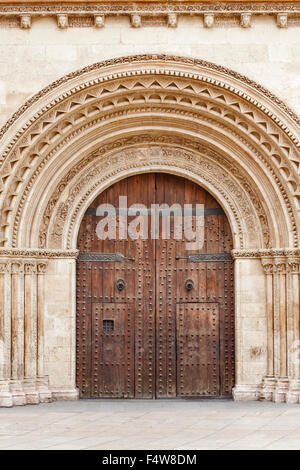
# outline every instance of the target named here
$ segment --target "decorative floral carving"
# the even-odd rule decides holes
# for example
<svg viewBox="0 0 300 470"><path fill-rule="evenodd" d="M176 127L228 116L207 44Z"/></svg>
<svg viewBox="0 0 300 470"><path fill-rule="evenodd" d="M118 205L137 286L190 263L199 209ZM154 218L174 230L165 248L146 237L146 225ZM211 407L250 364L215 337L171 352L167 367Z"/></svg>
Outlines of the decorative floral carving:
<svg viewBox="0 0 300 470"><path fill-rule="evenodd" d="M184 151L177 148L166 146L176 140L162 136L151 136L142 135L117 141L106 148L102 146L100 150L85 158L85 162L82 161L68 173L57 189L55 194L49 202L44 214L43 223L40 230L40 239L41 247L46 242L48 227L51 215L55 221L52 236L55 242L59 246L65 222L68 217L69 211L73 209L75 215L78 210L74 208L74 200L79 194L83 194L85 199L95 186L99 189L100 181L103 183L114 174L124 173L134 168L138 169L150 165L157 168L161 165L167 166L171 169L175 168L184 170L184 173L188 171L200 176L216 188L228 202L235 216L236 223L240 228L240 222L232 199L239 200L239 211L242 211L244 221L247 225L250 234L256 224L253 218L253 214L245 195L238 185L236 180L229 176L231 174L216 166L214 162L220 162L224 167L224 159L215 152L209 150L204 146L192 144L186 139L178 139L177 143L186 148L190 147L196 151L211 157L211 161L200 159L186 150ZM53 210L59 199L61 192L78 174L80 170L87 166L89 161L97 161L101 155L102 157L86 175L82 175L79 181L69 192L69 197L65 202L60 204L57 210ZM125 147L134 143L146 143L149 137L152 144L151 148L143 147L130 149ZM118 147L126 149L109 157L105 154L112 148ZM160 145L164 143L165 147L153 146L156 140ZM242 246L244 235L240 232L240 242ZM92 183L97 175L101 178ZM222 182L222 186L216 182ZM160 155L158 160L156 154ZM231 169L232 165L227 167Z"/></svg>
<svg viewBox="0 0 300 470"><path fill-rule="evenodd" d="M38 259L43 258L47 259L56 258L77 258L78 254L78 250L58 250L44 249L46 250L40 249L29 249L23 248L25 249L11 248L0 248L0 263L3 257L12 259L17 258L34 258Z"/></svg>
<svg viewBox="0 0 300 470"><path fill-rule="evenodd" d="M232 250L232 256L235 258L267 258L284 257L289 258L294 257L297 258L298 256L300 261L300 248L290 249L281 249L271 248L269 249L247 250L248 249L242 250L235 250L237 249ZM269 258L267 262L270 262Z"/></svg>

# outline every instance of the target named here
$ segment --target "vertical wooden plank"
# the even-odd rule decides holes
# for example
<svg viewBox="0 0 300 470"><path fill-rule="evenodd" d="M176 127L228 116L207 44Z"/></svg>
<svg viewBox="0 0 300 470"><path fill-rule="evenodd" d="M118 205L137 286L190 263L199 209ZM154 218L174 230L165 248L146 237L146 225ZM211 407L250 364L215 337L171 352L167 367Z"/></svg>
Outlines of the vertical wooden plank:
<svg viewBox="0 0 300 470"><path fill-rule="evenodd" d="M177 304L177 341L178 361L177 365L178 389L178 396L217 396L219 392L219 358L217 344L219 340L219 330L218 325L219 321L218 308L218 303L185 303L183 304Z"/></svg>

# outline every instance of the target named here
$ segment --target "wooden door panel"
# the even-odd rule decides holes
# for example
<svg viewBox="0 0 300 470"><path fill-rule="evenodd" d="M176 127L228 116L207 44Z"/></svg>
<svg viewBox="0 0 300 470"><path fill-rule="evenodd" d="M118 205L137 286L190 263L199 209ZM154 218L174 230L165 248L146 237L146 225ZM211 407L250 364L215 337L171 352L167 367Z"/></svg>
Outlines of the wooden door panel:
<svg viewBox="0 0 300 470"><path fill-rule="evenodd" d="M218 303L186 303L184 304L177 304L176 318L177 324L177 353L178 357L177 364L177 396L217 396L219 393L219 309Z"/></svg>
<svg viewBox="0 0 300 470"><path fill-rule="evenodd" d="M152 245L145 241L141 241L137 244L136 263L136 281L135 318L136 331L135 338L135 361L136 365L135 382L135 396L138 398L152 398L155 392L155 378L154 374L155 348L155 301L154 294L155 290L153 264L154 262Z"/></svg>
<svg viewBox="0 0 300 470"><path fill-rule="evenodd" d="M176 242L173 240L157 240L156 243L156 353L156 397L160 398L176 396L176 360L175 327L176 321L174 313L174 307L176 303L176 298L174 288L175 273L173 267L173 262Z"/></svg>
<svg viewBox="0 0 300 470"><path fill-rule="evenodd" d="M135 299L134 292L135 294L135 279L136 275L135 271L135 267L133 263L125 259L123 262L94 262L92 268L92 302L133 302ZM124 281L124 288L119 290L118 285L118 281Z"/></svg>
<svg viewBox="0 0 300 470"><path fill-rule="evenodd" d="M217 201L206 191L191 181L172 175L148 173L124 179L109 188L97 197L86 212L79 230L78 243L80 254L77 269L77 381L81 397L117 397L156 398L183 396L216 396L230 395L234 381L234 326L233 265L229 258L226 262L221 257L232 250L232 236L227 218ZM119 211L117 217L117 240L99 240L96 234L96 228L99 221L96 210L100 204L107 203L118 207L120 195L128 196L128 206L134 203L143 203L149 210L152 204L193 204L205 204L205 237L203 247L195 252L187 251L185 235L180 239L175 238L175 216L170 216L170 236L167 240L161 237L162 221L160 217L160 238L156 240L124 239L118 237L120 225L124 224L123 212ZM114 333L102 329L104 320L113 321ZM102 254L113 257L108 261L91 259ZM186 286L187 279L193 282L193 288L189 291ZM124 288L119 291L117 283L124 280ZM198 256L196 261L189 256L194 253ZM151 220L149 214L148 224L150 236ZM127 223L135 218L128 215ZM216 330L218 334L217 340L213 340ZM219 259L215 259L215 254L220 254Z"/></svg>
<svg viewBox="0 0 300 470"><path fill-rule="evenodd" d="M79 263L78 261L77 266L76 293L77 304L76 327L76 373L77 385L79 389L80 397L89 397L91 392L91 368L92 352L91 329L92 325L91 318L91 263Z"/></svg>
<svg viewBox="0 0 300 470"><path fill-rule="evenodd" d="M92 303L92 343L93 347L92 366L93 387L92 392L93 397L134 397L134 316L132 304L116 303Z"/></svg>

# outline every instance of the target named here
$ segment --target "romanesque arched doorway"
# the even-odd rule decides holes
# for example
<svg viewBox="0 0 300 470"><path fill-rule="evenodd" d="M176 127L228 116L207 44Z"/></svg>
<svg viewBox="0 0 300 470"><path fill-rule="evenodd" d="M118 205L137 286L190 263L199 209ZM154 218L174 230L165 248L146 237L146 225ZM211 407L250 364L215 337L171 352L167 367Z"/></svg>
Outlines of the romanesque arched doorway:
<svg viewBox="0 0 300 470"><path fill-rule="evenodd" d="M231 230L226 216L218 202L205 190L195 183L181 177L163 173L145 173L125 178L111 186L99 195L85 212L78 235L79 257L77 263L77 386L82 397L131 397L146 398L212 396L231 395L234 379L234 317L232 243ZM189 222L198 243L192 246ZM113 210L108 218L106 213L109 209ZM108 239L103 233L111 231ZM204 218L199 217L203 208ZM113 214L115 209L116 223Z"/></svg>
<svg viewBox="0 0 300 470"><path fill-rule="evenodd" d="M215 197L225 211L230 223L233 242L236 340L235 347L235 384L232 395L235 400L255 399L300 402L300 371L297 355L300 334L299 325L299 230L299 120L288 106L259 84L235 72L201 60L155 54L115 58L88 66L65 76L41 90L20 107L1 129L0 208L0 312L3 316L0 346L0 405L9 406L58 399L77 399L75 335L76 315L75 284L78 261L77 241L80 224L93 200L110 186L130 176L149 172L172 173L195 182ZM134 381L139 384L140 373L160 378L157 363L159 342L155 341L156 368L139 370L139 351L135 355ZM195 274L197 263L177 260L191 268ZM172 371L162 369L163 378L174 373L174 364ZM164 288L173 285L166 276ZM165 349L161 357L168 358L169 349ZM155 295L155 313L160 305ZM181 302L189 307L195 302ZM137 329L133 340L139 341ZM87 371L91 363L82 364ZM169 331L164 323L162 331ZM156 329L160 326L156 316Z"/></svg>

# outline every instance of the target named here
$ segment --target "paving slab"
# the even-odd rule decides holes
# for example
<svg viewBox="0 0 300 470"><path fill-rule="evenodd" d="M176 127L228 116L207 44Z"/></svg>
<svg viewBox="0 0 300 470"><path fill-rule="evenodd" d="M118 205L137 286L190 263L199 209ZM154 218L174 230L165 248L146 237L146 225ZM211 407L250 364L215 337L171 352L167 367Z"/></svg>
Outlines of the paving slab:
<svg viewBox="0 0 300 470"><path fill-rule="evenodd" d="M76 402L58 402L29 406L0 409L0 450L30 449L34 450L83 449L129 450L140 449L166 450L237 449L300 449L300 404L294 404L259 402L234 402L230 400L80 400Z"/></svg>

